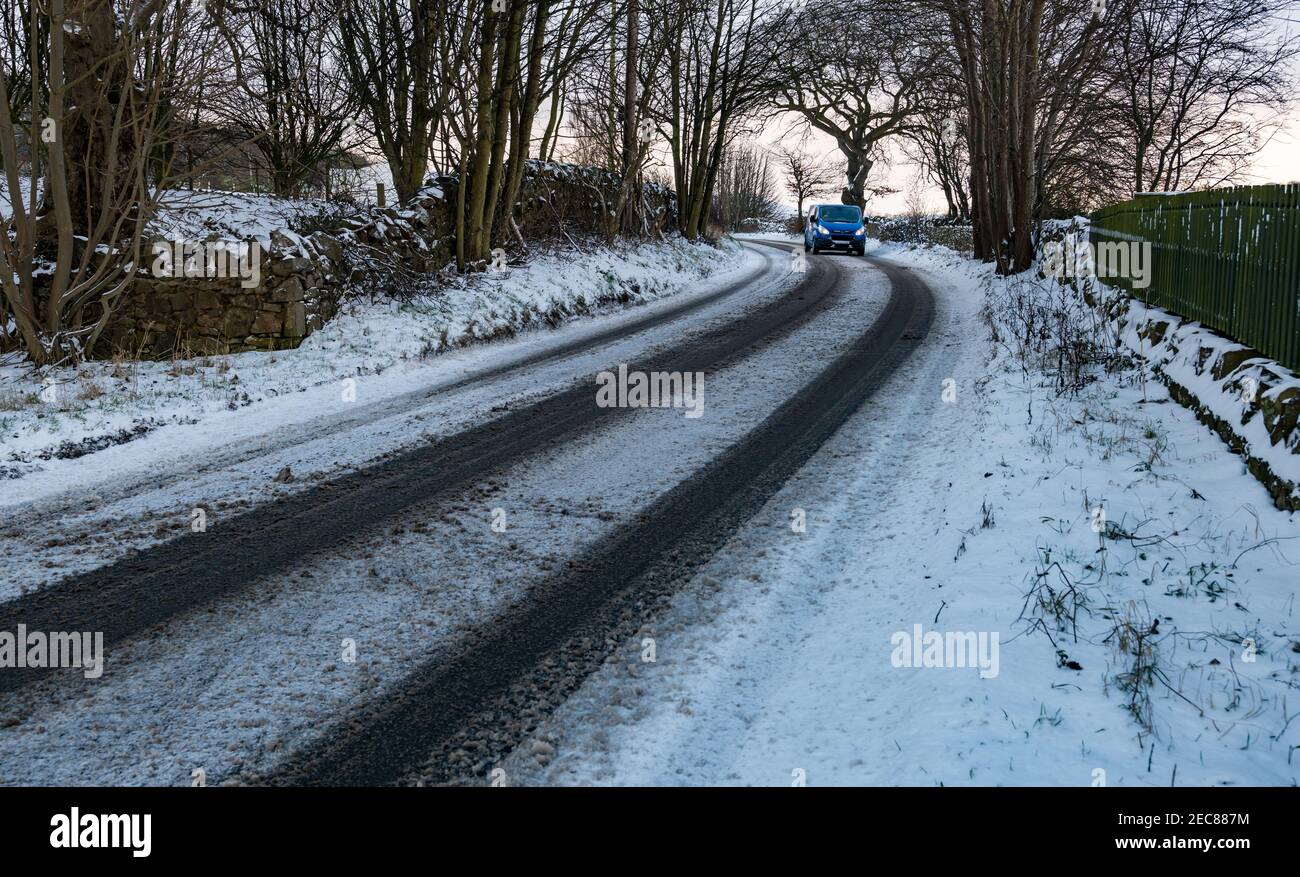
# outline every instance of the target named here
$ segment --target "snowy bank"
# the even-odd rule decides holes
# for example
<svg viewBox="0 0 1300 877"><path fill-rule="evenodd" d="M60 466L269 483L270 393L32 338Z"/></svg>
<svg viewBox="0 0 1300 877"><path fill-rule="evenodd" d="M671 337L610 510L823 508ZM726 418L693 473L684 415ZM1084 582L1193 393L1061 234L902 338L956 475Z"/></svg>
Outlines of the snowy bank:
<svg viewBox="0 0 1300 877"><path fill-rule="evenodd" d="M268 432L281 422L287 396L332 383L346 393L345 380L397 370L416 373L424 360L457 348L554 326L604 311L646 303L688 290L703 279L735 269L743 254L735 243L716 247L671 238L667 242L552 252L496 272L448 278L412 296L363 298L346 301L337 316L295 350L268 352L255 351L166 362L134 361L123 357L37 372L18 362L0 366L0 478L15 479L40 470L47 461L75 459L171 425L201 426L218 413L244 410Z"/></svg>
<svg viewBox="0 0 1300 877"><path fill-rule="evenodd" d="M1149 366L1149 375L1167 386L1173 399L1188 408L1244 460L1250 473L1265 486L1274 504L1282 510L1300 510L1300 380L1291 370L1253 349L1224 336L1202 324L1153 305L1100 279L1090 249L1081 254L1081 268L1058 280L1056 298L1069 307L1075 320L1094 334L1093 343L1108 343L1139 356ZM1070 236L1075 241L1088 241L1088 218L1080 217L1046 224L1044 239L1056 242Z"/></svg>
<svg viewBox="0 0 1300 877"><path fill-rule="evenodd" d="M1189 408L1245 460L1249 471L1267 488L1277 508L1300 511L1300 378L1278 363L1195 322L1185 320L1172 313L1103 288L1098 290L1097 302L1112 314L1121 343L1150 362L1155 375L1167 385L1174 400Z"/></svg>

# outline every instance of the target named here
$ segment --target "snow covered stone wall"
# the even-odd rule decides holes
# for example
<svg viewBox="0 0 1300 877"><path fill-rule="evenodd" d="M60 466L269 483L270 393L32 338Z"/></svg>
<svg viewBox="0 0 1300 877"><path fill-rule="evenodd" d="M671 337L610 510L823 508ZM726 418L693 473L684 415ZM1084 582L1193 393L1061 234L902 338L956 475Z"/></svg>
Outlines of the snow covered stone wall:
<svg viewBox="0 0 1300 877"><path fill-rule="evenodd" d="M545 239L559 234L596 235L605 233L604 216L608 215L616 204L620 180L618 176L604 169L552 162L531 161L525 170L518 199L514 209L514 217L525 239ZM664 233L675 221L676 202L673 190L648 181L640 191L643 224L638 233L642 236L654 236Z"/></svg>
<svg viewBox="0 0 1300 877"><path fill-rule="evenodd" d="M1148 360L1175 400L1189 409L1243 458L1249 471L1265 486L1278 509L1300 511L1300 380L1289 370L1252 349L1225 338L1198 324L1136 300L1116 296L1103 304L1114 318L1121 343Z"/></svg>
<svg viewBox="0 0 1300 877"><path fill-rule="evenodd" d="M138 278L132 290L118 306L105 332L106 353L183 357L249 350L274 350L296 346L307 333L307 305L309 296L324 287L328 276L325 262L305 257L301 239L276 230L265 246L248 247L249 269L244 276L206 276L200 264L174 271L153 271ZM177 242L159 240L151 243L165 250Z"/></svg>
<svg viewBox="0 0 1300 877"><path fill-rule="evenodd" d="M1072 278L1075 288L1109 325L1116 344L1141 356L1150 365L1151 371L1167 387L1171 398L1189 409L1243 459L1248 470L1266 487L1277 509L1300 511L1300 378L1279 363L1200 324L1144 302L1084 271ZM1087 220L1081 217L1065 222L1051 223L1044 231L1044 240L1060 240L1068 233L1087 240Z"/></svg>
<svg viewBox="0 0 1300 877"><path fill-rule="evenodd" d="M432 179L410 202L399 207L373 207L363 216L337 219L337 226L310 231L279 228L238 240L211 233L195 241L196 230L164 222L132 291L117 307L98 352L103 355L183 357L293 348L337 313L341 301L353 293L387 294L400 285L430 283L455 259L455 177ZM514 227L501 235L512 239L515 227L526 242L555 241L601 234L618 194L619 177L601 169L533 161L526 170L512 217ZM647 183L641 192L644 220L639 236L658 236L671 226L675 213L675 195L665 187ZM243 272L206 270L202 249L213 244L246 247L251 264ZM153 252L180 244L201 251L197 258L166 260L161 270ZM247 196L265 202L267 196Z"/></svg>
<svg viewBox="0 0 1300 877"><path fill-rule="evenodd" d="M339 228L302 233L286 227L252 235L248 239L187 240L193 229L182 227L150 242L148 259L128 296L118 305L106 332L103 354L124 353L129 356L200 356L256 350L292 349L336 314L340 301L350 292L383 292L381 285L395 274L418 275L434 273L448 264L454 251L452 215L441 190L430 186L401 208L372 208L363 218L338 218ZM243 248L251 264L241 271L213 271L206 267L202 250L187 262L176 249L176 257L161 263L152 254L180 243L199 248L214 244Z"/></svg>

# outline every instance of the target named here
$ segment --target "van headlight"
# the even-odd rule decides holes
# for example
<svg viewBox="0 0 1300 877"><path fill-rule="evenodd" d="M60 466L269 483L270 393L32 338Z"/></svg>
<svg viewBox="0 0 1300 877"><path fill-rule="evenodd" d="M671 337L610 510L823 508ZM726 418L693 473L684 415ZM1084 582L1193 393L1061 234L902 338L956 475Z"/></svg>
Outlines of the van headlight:
<svg viewBox="0 0 1300 877"><path fill-rule="evenodd" d="M823 224L818 224L818 230L819 234L829 236L831 233L829 229Z"/></svg>
<svg viewBox="0 0 1300 877"><path fill-rule="evenodd" d="M856 237L863 237L865 234L865 227L860 227L854 233Z"/></svg>

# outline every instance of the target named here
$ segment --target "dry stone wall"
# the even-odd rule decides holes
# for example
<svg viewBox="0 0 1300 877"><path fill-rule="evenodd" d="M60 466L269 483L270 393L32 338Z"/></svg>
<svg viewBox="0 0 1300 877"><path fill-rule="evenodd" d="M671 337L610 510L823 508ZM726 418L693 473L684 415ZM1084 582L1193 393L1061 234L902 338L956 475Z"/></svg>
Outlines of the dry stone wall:
<svg viewBox="0 0 1300 877"><path fill-rule="evenodd" d="M153 262L143 267L128 298L119 304L105 332L99 353L157 357L210 355L253 350L291 349L333 317L343 297L361 291L379 292L398 277L434 275L454 262L456 178L434 179L402 207L373 208L364 219L344 222L340 228L303 234L288 229L272 233L252 250L257 269L242 276L194 276L202 270L155 271ZM526 170L512 218L526 242L604 233L605 217L617 199L618 176L600 169L533 161ZM640 194L645 218L642 236L663 234L675 220L675 199L671 190L649 183Z"/></svg>

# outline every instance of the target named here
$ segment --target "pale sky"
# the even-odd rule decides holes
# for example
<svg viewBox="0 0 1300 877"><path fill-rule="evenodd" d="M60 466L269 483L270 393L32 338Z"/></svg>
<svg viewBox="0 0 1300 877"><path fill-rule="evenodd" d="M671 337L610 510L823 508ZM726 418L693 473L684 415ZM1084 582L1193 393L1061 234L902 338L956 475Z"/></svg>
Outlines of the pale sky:
<svg viewBox="0 0 1300 877"><path fill-rule="evenodd" d="M1300 181L1300 101L1293 107L1282 128L1254 159L1249 178L1241 180L1241 184L1283 183ZM906 212L909 189L915 185L919 168L897 154L890 168L875 167L868 184L886 184L900 191L895 195L868 200L867 210L872 213L897 214ZM782 135L792 127L788 121L778 118L766 125L758 140L761 145L771 148L785 141L794 146L801 135L802 126L783 139ZM813 131L807 142L807 149L819 155L829 154L838 159L839 153L830 137ZM931 212L942 212L947 208L940 188L925 184L927 206ZM783 174L780 181L782 198L794 213L795 200L784 192L785 181ZM1293 64L1294 81L1300 84L1300 59ZM1279 22L1291 23L1291 19L1279 17ZM837 196L817 199L837 201ZM1289 27L1288 23L1278 27Z"/></svg>
<svg viewBox="0 0 1300 877"><path fill-rule="evenodd" d="M1250 178L1240 181L1245 184L1300 182L1300 106L1296 106L1284 126L1254 159ZM897 154L889 168L874 168L868 184L887 184L899 190L897 194L868 200L867 211L874 214L900 214L906 212L909 189L913 187L919 168ZM783 138L787 124L774 122L767 127L758 142L771 149L787 142L793 148L798 142L801 133L797 131ZM814 131L807 141L806 148L815 155L829 155L838 161L839 153L829 136ZM924 190L929 212L943 212L946 207L941 189L927 183ZM793 214L796 202L784 190L785 180L780 175L781 199ZM838 201L837 195L815 199L819 201Z"/></svg>

